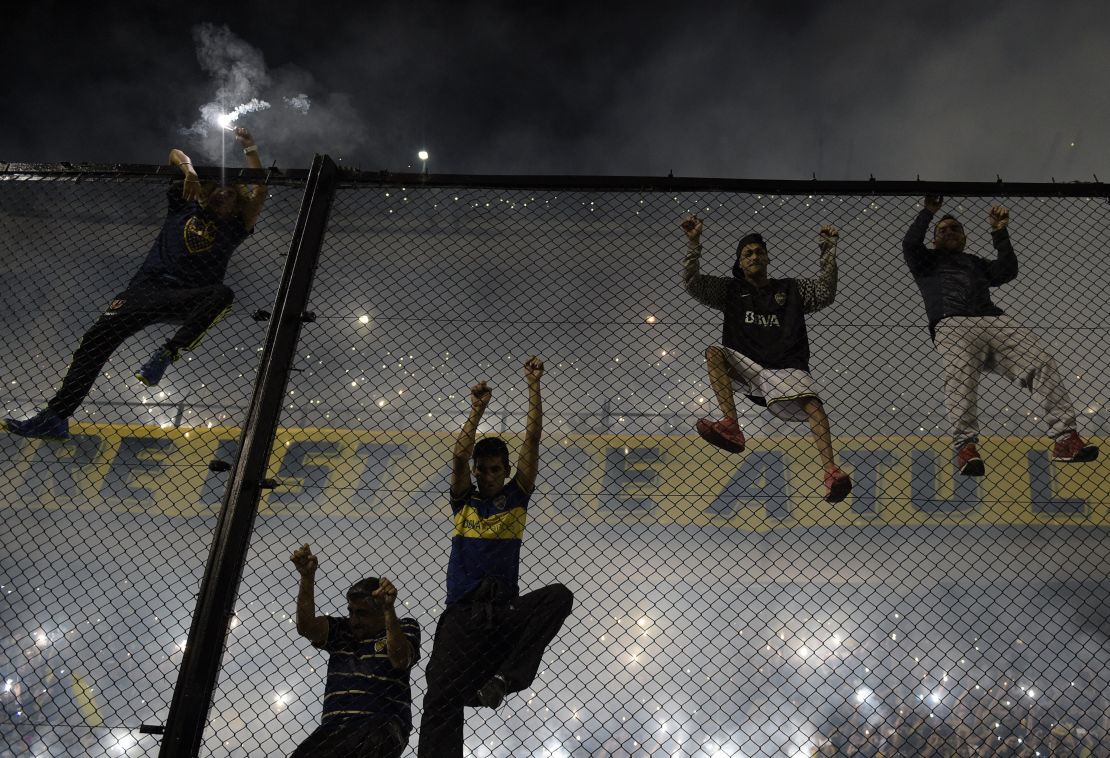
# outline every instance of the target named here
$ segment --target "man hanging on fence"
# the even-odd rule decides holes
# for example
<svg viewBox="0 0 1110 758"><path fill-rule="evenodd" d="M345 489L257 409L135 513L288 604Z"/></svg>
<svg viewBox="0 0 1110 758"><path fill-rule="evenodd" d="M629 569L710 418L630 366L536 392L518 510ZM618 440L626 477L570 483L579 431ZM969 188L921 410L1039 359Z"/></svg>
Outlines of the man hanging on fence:
<svg viewBox="0 0 1110 758"><path fill-rule="evenodd" d="M22 436L52 439L67 439L69 418L83 401L111 354L129 337L155 323L181 324L179 329L138 370L135 377L148 386L158 385L168 365L178 360L181 352L195 350L209 329L230 310L234 294L222 281L233 250L252 233L268 191L263 184L249 189L232 186L213 187L202 185L187 154L174 148L168 160L185 174L183 184L174 184L167 193L168 207L162 230L126 290L116 295L81 341L60 388L41 412L26 420L5 419L6 430ZM249 168L262 168L257 147L248 129L236 128L234 140L244 148L245 161Z"/></svg>
<svg viewBox="0 0 1110 758"><path fill-rule="evenodd" d="M703 220L691 213L680 223L687 236L687 249L684 261L684 281L687 292L701 304L724 312L722 343L708 347L705 353L710 381L723 416L721 420L698 419L697 431L706 441L731 453L743 452L746 440L740 427L734 397L734 388L781 419L809 423L824 470L825 501L842 502L851 491L851 479L835 463L829 422L809 371L809 347L805 316L834 302L837 284L836 246L839 235L835 227L827 225L820 227L821 271L815 279L773 279L768 277L769 254L761 234L748 234L739 241L731 279L699 274Z"/></svg>
<svg viewBox="0 0 1110 758"><path fill-rule="evenodd" d="M347 592L349 617L316 616L313 585L319 561L306 544L294 551L291 558L300 576L296 610L296 626L298 633L329 654L321 724L294 752L290 758L398 758L407 746L412 727L409 672L419 656L420 628L413 618L399 619L395 611L397 590L387 577L358 580Z"/></svg>
<svg viewBox="0 0 1110 758"><path fill-rule="evenodd" d="M539 382L545 368L541 359L532 356L524 365L529 391L529 406L525 435L514 475L510 480L508 445L498 437L486 437L475 444L475 432L492 395L485 381L471 388L471 411L454 446L451 497L454 531L447 575L447 608L439 620L427 673L427 687L418 743L421 758L457 758L463 755L463 706L499 707L506 695L529 688L536 675L545 649L570 613L574 596L560 583L518 595L519 556L529 500L536 483L542 414ZM471 481L471 455L476 483Z"/></svg>
<svg viewBox="0 0 1110 758"><path fill-rule="evenodd" d="M987 260L964 252L966 237L961 223L953 216L944 214L934 227L934 249L923 244L929 222L942 206L943 197L930 194L902 241L905 260L923 296L933 341L944 362L945 399L958 468L963 475L982 476L986 467L975 446L978 440L977 396L979 377L982 372L995 372L1021 384L1035 397L1054 443L1051 454L1055 462L1086 462L1095 460L1099 448L1086 442L1077 434L1076 415L1054 361L1036 335L992 303L989 290L1016 279L1018 262L1008 235L1009 211L1003 206L994 206L988 215L993 245L998 254L997 260Z"/></svg>

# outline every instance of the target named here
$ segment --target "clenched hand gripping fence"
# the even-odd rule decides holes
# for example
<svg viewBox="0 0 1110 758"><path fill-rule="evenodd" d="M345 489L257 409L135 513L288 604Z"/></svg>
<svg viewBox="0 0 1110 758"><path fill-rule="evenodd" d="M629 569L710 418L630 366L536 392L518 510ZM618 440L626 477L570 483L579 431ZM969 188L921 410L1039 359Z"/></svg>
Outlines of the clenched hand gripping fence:
<svg viewBox="0 0 1110 758"><path fill-rule="evenodd" d="M307 542L317 557L315 613L344 617L347 589L361 578L386 576L398 587L397 612L420 626L420 656L410 672L413 728L403 755L416 755L454 525L449 500L452 449L470 410L470 386L484 379L493 391L476 436L502 435L516 468L530 400L523 362L541 356L543 420L536 490L529 502L519 558L521 592L561 582L574 593L573 611L547 649L535 681L496 710L466 709L467 756L996 755L1105 755L1110 736L1106 461L1054 463L1044 409L1018 381L984 372L975 403L985 477L960 476L955 469L942 359L901 245L927 190L946 194L942 209L964 224L968 252L994 260L988 211L1004 204L1019 272L990 294L1023 335L1036 336L1054 362L1083 439L1098 444L1106 434L1110 260L1106 255L1107 193L1101 185L968 185L387 177L340 177L289 372L269 380L285 392L232 616L210 616L226 645L198 751L213 756L289 755L320 723L327 660L294 627L298 578L289 553ZM233 308L151 388L133 375L181 324L153 323L117 347L70 418L68 442L0 436L4 509L0 752L17 755L174 755L162 741L181 668L206 562L227 559L211 549L270 326L263 313L281 309L282 278L307 177L296 172L272 180L258 229L233 251L223 282L234 292ZM163 227L170 176L150 170L89 171L15 166L0 175L4 416L28 419L55 395L82 337L123 291ZM826 503L821 460L808 423L787 422L735 395L747 448L737 455L708 445L694 430L698 418L722 418L706 368L705 349L721 340L722 314L697 302L683 287L684 215L703 218L701 273L730 278L738 239L756 230L766 241L770 277L816 277L820 270L819 227L837 226L838 286L833 304L807 316L811 373L828 416L836 462L853 479L851 496Z"/></svg>

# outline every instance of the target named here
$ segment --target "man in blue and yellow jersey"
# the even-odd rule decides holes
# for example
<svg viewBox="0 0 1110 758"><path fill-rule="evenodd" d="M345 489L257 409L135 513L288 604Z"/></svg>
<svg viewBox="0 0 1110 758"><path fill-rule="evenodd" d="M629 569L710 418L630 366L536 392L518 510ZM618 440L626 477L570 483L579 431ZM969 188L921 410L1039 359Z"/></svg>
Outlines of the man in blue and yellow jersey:
<svg viewBox="0 0 1110 758"><path fill-rule="evenodd" d="M412 726L411 709L410 671L420 652L420 628L413 618L398 618L395 609L397 589L387 577L358 580L347 592L349 617L316 616L314 595L314 582L318 560L306 543L292 553L291 558L300 576L296 613L297 632L329 655L321 724L292 754L294 758L399 758L407 745Z"/></svg>
<svg viewBox="0 0 1110 758"><path fill-rule="evenodd" d="M475 444L475 432L493 393L484 381L471 388L471 411L454 447L451 498L454 527L447 577L447 607L438 624L429 665L418 753L423 758L455 758L463 755L463 706L499 707L507 694L527 689L535 678L544 651L570 613L574 596L560 583L520 595L518 582L520 548L526 522L529 499L534 491L537 473L542 416L540 381L544 368L543 361L533 355L523 366L529 389L529 408L524 441L511 480L508 447L501 438L485 438ZM471 459L475 467L472 482Z"/></svg>
<svg viewBox="0 0 1110 758"><path fill-rule="evenodd" d="M161 230L140 267L123 292L117 293L82 339L60 387L44 409L28 420L3 419L8 432L32 438L65 439L69 437L68 421L86 397L109 358L123 342L146 327L157 323L177 324L181 326L134 374L145 385L158 386L168 365L177 361L182 351L194 351L210 328L229 311L235 294L222 282L233 251L253 232L268 191L262 183L251 188L202 184L187 154L173 148L168 161L183 173L183 183L174 182L167 192L167 213ZM262 169L258 149L248 129L235 128L235 140L243 149L248 168Z"/></svg>

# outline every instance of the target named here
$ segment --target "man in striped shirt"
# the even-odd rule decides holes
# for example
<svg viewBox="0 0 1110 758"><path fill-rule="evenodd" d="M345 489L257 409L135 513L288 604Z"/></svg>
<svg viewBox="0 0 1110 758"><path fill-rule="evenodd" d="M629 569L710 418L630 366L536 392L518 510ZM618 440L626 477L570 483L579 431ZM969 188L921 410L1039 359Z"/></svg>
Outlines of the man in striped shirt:
<svg viewBox="0 0 1110 758"><path fill-rule="evenodd" d="M321 725L296 749L290 758L398 758L406 747L412 727L409 673L419 654L420 632L417 622L411 618L399 619L394 609L397 590L386 577L359 580L347 593L349 617L316 616L313 584L319 560L305 543L290 556L300 576L296 616L297 632L329 655Z"/></svg>

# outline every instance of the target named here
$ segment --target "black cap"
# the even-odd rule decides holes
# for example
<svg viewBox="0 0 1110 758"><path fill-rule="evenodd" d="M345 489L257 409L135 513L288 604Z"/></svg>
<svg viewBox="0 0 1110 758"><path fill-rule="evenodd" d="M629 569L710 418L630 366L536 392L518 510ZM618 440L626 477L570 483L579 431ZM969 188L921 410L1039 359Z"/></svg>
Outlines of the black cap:
<svg viewBox="0 0 1110 758"><path fill-rule="evenodd" d="M348 590L347 595L349 597L353 595L370 595L377 590L380 584L379 578L374 577L363 579L357 582Z"/></svg>
<svg viewBox="0 0 1110 758"><path fill-rule="evenodd" d="M753 232L746 235L739 240L736 251L738 257L743 249L747 244L757 243L766 250L767 248L766 244L761 234Z"/></svg>
<svg viewBox="0 0 1110 758"><path fill-rule="evenodd" d="M740 279L743 275L739 260L742 249L749 244L758 243L766 251L766 245L762 236L758 233L753 232L746 235L739 240L736 251L736 258L732 270L733 276Z"/></svg>

